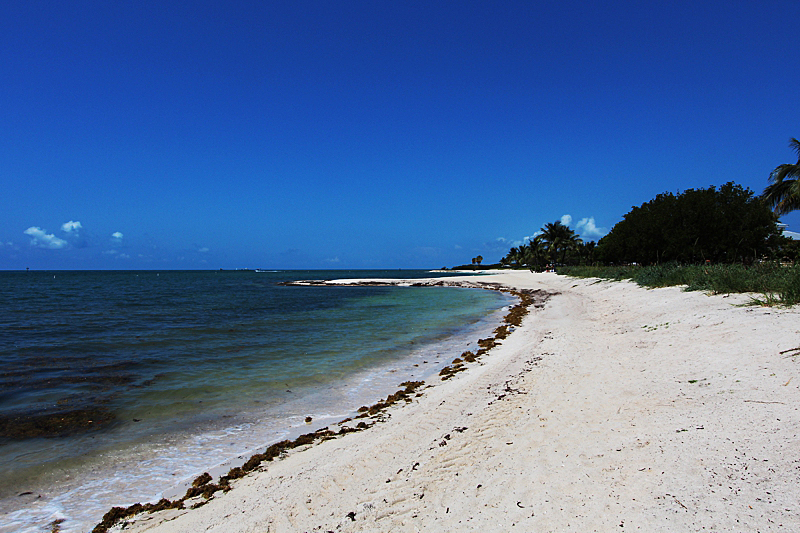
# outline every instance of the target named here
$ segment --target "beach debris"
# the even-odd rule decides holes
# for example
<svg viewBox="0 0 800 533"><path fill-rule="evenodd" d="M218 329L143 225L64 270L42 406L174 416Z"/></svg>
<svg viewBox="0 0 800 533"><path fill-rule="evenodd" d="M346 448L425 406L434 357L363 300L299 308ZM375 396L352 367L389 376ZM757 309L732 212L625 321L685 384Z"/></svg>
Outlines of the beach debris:
<svg viewBox="0 0 800 533"><path fill-rule="evenodd" d="M356 512L352 511L348 513L347 513L346 517L350 519L351 521L355 521Z"/></svg>
<svg viewBox="0 0 800 533"><path fill-rule="evenodd" d="M498 327L493 331L495 335L495 338L500 339L505 339L510 333L508 324L505 324Z"/></svg>
<svg viewBox="0 0 800 533"><path fill-rule="evenodd" d="M111 527L117 523L127 518L139 513L146 512L152 513L158 511L168 509L184 509L183 500L171 501L163 497L160 501L155 504L148 503L146 504L137 503L132 505L127 508L119 507L112 507L103 517L101 522L93 528L92 533L105 533Z"/></svg>
<svg viewBox="0 0 800 533"><path fill-rule="evenodd" d="M489 350L494 347L498 344L493 336L488 338L478 340L477 343L482 349Z"/></svg>
<svg viewBox="0 0 800 533"><path fill-rule="evenodd" d="M546 300L556 293L550 293L538 290L505 290L494 286L495 290L501 290L519 298L519 303L509 309L508 313L504 318L505 323L495 329L493 337L484 338L477 341L479 348L475 354L470 351L464 352L449 365L442 368L439 374L442 381L449 379L456 373L466 370L465 363L473 363L480 357L486 354L493 348L501 344L499 341L507 338L511 331L521 325L522 318L529 313L529 307L533 306L539 308L543 307Z"/></svg>
<svg viewBox="0 0 800 533"><path fill-rule="evenodd" d="M391 405L401 400L408 402L412 401L409 396L424 384L424 381L407 381L398 385L405 388L390 395L384 400L378 402L369 407L363 406L358 409L358 413L362 413L356 418L363 418L369 416L373 416L384 410Z"/></svg>
<svg viewBox="0 0 800 533"><path fill-rule="evenodd" d="M673 496L674 501L678 503L681 507L688 511L688 509L677 497Z"/></svg>
<svg viewBox="0 0 800 533"><path fill-rule="evenodd" d="M218 484L211 483L212 479L213 479L209 473L205 472L194 480L191 487L187 491L183 499L185 500L202 495L207 501L217 490L231 490L227 478L224 483Z"/></svg>
<svg viewBox="0 0 800 533"><path fill-rule="evenodd" d="M441 376L442 382L450 378L455 374L462 371L466 370L466 366L465 368L462 362L458 364L453 366L446 366L441 370L439 374Z"/></svg>
<svg viewBox="0 0 800 533"><path fill-rule="evenodd" d="M307 416L305 419L305 423L308 424L312 422L312 418L311 416Z"/></svg>
<svg viewBox="0 0 800 533"><path fill-rule="evenodd" d="M194 480L192 484L193 487L199 487L208 483L212 480L212 478L210 474L206 472L205 472Z"/></svg>

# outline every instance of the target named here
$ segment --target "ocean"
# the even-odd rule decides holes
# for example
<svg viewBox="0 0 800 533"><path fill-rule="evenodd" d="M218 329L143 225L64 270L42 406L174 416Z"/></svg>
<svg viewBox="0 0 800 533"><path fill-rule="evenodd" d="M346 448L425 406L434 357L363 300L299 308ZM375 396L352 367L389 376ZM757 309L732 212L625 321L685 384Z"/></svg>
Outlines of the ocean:
<svg viewBox="0 0 800 533"><path fill-rule="evenodd" d="M424 271L68 271L0 272L0 532L41 532L58 519L61 532L88 532L110 507L179 496L181 484L216 465L263 450L267 444L335 423L395 391L401 381L427 379L465 350L477 350L476 341L498 325L511 298L495 291L452 288L376 287L290 287L278 283L302 279L371 278L416 278L447 275Z"/></svg>

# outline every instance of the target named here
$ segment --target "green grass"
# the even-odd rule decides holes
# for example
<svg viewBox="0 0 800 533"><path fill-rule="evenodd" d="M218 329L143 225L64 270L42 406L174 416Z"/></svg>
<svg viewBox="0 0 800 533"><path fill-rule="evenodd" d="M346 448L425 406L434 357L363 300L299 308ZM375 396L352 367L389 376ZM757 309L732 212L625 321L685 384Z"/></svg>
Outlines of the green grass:
<svg viewBox="0 0 800 533"><path fill-rule="evenodd" d="M716 294L741 293L756 293L764 295L760 298L754 298L752 303L762 305L781 305L790 306L800 303L800 265L784 266L774 263L763 263L751 266L737 264L695 265L682 265L671 263L650 266L568 267L561 267L557 270L559 274L584 278L598 278L612 280L630 279L641 286L652 288L683 285L687 291L704 291Z"/></svg>

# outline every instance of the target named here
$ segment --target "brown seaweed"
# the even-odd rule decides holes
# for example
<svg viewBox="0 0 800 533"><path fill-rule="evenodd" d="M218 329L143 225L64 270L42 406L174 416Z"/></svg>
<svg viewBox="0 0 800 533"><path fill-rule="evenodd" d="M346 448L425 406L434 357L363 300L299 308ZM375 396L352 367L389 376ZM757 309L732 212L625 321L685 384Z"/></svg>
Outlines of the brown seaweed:
<svg viewBox="0 0 800 533"><path fill-rule="evenodd" d="M63 437L97 430L115 421L115 414L106 408L88 408L52 413L14 417L8 416L0 416L0 438L14 439Z"/></svg>

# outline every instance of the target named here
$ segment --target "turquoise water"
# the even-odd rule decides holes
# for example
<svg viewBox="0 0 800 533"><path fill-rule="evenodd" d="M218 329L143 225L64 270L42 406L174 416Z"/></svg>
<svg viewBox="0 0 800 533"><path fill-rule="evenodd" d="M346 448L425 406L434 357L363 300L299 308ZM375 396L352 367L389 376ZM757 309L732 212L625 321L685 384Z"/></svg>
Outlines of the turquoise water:
<svg viewBox="0 0 800 533"><path fill-rule="evenodd" d="M357 277L430 277L427 271L299 271L258 273L251 271L137 272L0 272L0 531L39 531L53 520L63 518L62 531L87 531L109 507L154 499L201 471L293 433L310 430L303 420L310 415L316 427L340 420L361 406L392 392L401 381L429 376L496 325L492 314L509 300L496 292L448 288L372 287L285 287L277 284L287 280Z"/></svg>

